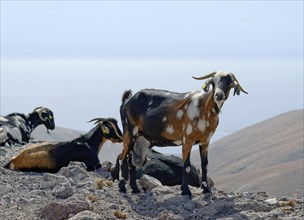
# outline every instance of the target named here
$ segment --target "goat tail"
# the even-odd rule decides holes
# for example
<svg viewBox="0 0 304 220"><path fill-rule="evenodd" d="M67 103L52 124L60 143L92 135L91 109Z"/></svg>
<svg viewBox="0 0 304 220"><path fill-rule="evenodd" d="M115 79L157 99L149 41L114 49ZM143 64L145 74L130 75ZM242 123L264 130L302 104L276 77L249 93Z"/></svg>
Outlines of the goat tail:
<svg viewBox="0 0 304 220"><path fill-rule="evenodd" d="M126 117L124 108L123 108L124 106L132 96L132 91L130 90L126 90L123 94L122 99L122 103L120 107L120 113L121 119L123 130L124 131L125 131L126 121Z"/></svg>
<svg viewBox="0 0 304 220"><path fill-rule="evenodd" d="M127 90L123 93L122 100L122 107L132 96L132 91L131 90Z"/></svg>
<svg viewBox="0 0 304 220"><path fill-rule="evenodd" d="M12 167L13 169L12 165L12 161L9 161L6 165L2 166L7 169L13 170Z"/></svg>

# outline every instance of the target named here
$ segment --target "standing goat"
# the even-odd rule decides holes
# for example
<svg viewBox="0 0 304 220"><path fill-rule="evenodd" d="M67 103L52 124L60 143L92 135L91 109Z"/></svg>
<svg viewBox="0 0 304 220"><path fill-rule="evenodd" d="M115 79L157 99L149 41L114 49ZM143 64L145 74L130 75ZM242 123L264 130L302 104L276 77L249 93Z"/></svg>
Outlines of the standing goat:
<svg viewBox="0 0 304 220"><path fill-rule="evenodd" d="M27 115L19 113L13 113L6 116L0 116L0 146L5 146L5 144L11 145L17 143L23 144L24 143L28 143L32 132L38 125L44 124L47 129L53 130L55 127L54 117L53 113L50 109L43 107L38 107L33 110L33 112Z"/></svg>
<svg viewBox="0 0 304 220"><path fill-rule="evenodd" d="M148 151L153 146L177 146L182 145L183 173L183 178L181 187L182 195L189 195L191 198L191 192L188 186L188 178L190 170L190 155L193 144L199 144L201 160L202 178L202 183L203 193L211 193L211 189L208 185L207 177L208 149L209 142L217 127L219 122L219 114L224 102L228 97L231 89L234 88L234 94L247 93L238 82L233 73L221 71L216 71L200 78L192 77L198 80L208 79L203 86L203 91L183 93L179 93L162 90L146 89L140 91L133 96L130 91L126 91L123 96L120 111L124 131L123 142L123 148L120 160L121 174L124 179L119 181L119 188L121 192L126 192L125 183L128 179L130 173L130 182L133 193L139 192L136 182L135 175L135 167L144 165ZM129 163L130 172L129 172L127 157L132 150ZM208 91L211 84L213 89Z"/></svg>
<svg viewBox="0 0 304 220"><path fill-rule="evenodd" d="M12 170L44 172L52 172L50 173L58 172L63 167L68 165L72 161L77 161L85 163L88 171L92 171L101 167L98 157L98 155L103 145L107 140L111 140L113 143L122 142L122 134L115 119L111 118L106 119L98 118L90 121L95 121L96 126L86 134L81 136L80 137L70 141L53 143L48 142L34 143L29 145L8 163L5 167Z"/></svg>

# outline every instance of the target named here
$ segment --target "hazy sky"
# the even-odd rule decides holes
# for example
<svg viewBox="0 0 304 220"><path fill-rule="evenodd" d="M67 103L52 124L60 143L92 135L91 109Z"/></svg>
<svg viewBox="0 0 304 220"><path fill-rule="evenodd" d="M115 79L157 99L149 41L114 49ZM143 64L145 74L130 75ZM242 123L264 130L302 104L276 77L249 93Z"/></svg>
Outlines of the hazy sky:
<svg viewBox="0 0 304 220"><path fill-rule="evenodd" d="M253 58L278 57L301 57L303 53L303 1L291 1L286 1L6 1L1 1L1 58L126 58L216 58L248 57Z"/></svg>
<svg viewBox="0 0 304 220"><path fill-rule="evenodd" d="M51 108L54 112L57 125L84 131L89 130L93 125L84 123L94 117L114 117L119 119L119 108L121 96L124 90L131 89L135 92L143 88L157 88L180 92L199 90L202 83L191 79L192 75L202 75L220 69L235 73L240 82L250 94L229 98L224 106L219 127L213 140L250 125L290 110L303 108L303 1L123 1L1 1L1 67L0 78L1 87L0 114L5 115L14 112L30 113L35 107L42 105Z"/></svg>

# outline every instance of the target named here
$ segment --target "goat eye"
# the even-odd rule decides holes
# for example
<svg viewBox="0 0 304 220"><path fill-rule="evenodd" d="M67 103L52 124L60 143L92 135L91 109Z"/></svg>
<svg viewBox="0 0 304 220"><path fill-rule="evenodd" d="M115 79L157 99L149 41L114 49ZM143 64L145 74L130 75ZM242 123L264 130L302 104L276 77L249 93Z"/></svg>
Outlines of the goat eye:
<svg viewBox="0 0 304 220"><path fill-rule="evenodd" d="M52 119L52 115L48 115L50 116L47 118Z"/></svg>
<svg viewBox="0 0 304 220"><path fill-rule="evenodd" d="M107 127L103 127L103 133L105 134L109 134L110 133L110 129Z"/></svg>

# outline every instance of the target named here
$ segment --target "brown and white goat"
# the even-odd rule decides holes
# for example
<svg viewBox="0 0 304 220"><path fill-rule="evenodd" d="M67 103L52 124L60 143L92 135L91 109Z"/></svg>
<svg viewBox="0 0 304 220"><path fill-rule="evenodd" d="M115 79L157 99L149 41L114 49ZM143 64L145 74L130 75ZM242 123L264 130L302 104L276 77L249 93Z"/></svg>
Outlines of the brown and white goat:
<svg viewBox="0 0 304 220"><path fill-rule="evenodd" d="M89 172L99 168L101 166L98 157L98 155L104 143L108 140L112 141L113 143L122 142L122 134L115 119L111 118L105 119L98 118L93 120L97 125L86 134L79 137L73 140L65 142L43 142L30 144L8 163L4 167L12 170L21 171L52 172L51 173L58 172L61 168L68 165L72 161L77 161L85 163Z"/></svg>
<svg viewBox="0 0 304 220"><path fill-rule="evenodd" d="M125 92L122 99L122 105L120 110L124 133L123 140L123 149L121 155L120 162L122 178L119 183L119 188L121 192L126 192L125 183L128 179L130 173L130 184L134 193L139 192L136 182L135 175L135 167L144 165L148 150L153 146L177 146L182 145L183 171L183 178L181 188L182 194L191 196L191 192L188 186L188 178L190 170L190 155L193 144L199 144L201 160L202 178L202 183L203 193L211 193L211 189L208 185L207 177L208 149L209 142L217 127L219 122L219 114L224 102L228 97L231 89L234 88L234 94L247 93L240 85L233 73L222 71L218 71L199 78L193 77L198 80L208 79L203 86L203 91L179 93L162 90L144 89L138 92L133 97L130 90ZM132 154L129 157L132 163L128 164L127 157L132 150ZM212 84L212 90L208 89ZM129 164L130 170L128 168Z"/></svg>

